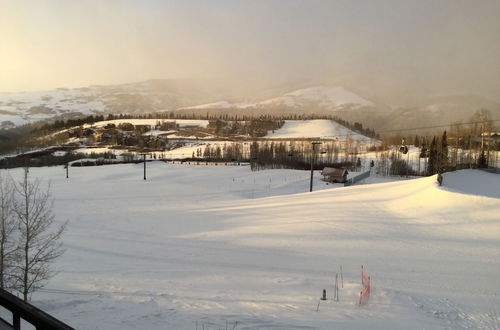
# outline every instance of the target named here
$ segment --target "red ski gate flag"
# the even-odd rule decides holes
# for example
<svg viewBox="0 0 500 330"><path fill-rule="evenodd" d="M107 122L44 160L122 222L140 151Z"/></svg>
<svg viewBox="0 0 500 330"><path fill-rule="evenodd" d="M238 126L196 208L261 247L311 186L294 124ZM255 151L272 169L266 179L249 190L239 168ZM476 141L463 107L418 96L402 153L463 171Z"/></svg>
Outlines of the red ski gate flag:
<svg viewBox="0 0 500 330"><path fill-rule="evenodd" d="M370 291L371 281L369 275L368 277L362 265L361 268L361 280L363 288L361 292L360 291L360 296L359 305L364 305L367 303L370 296Z"/></svg>

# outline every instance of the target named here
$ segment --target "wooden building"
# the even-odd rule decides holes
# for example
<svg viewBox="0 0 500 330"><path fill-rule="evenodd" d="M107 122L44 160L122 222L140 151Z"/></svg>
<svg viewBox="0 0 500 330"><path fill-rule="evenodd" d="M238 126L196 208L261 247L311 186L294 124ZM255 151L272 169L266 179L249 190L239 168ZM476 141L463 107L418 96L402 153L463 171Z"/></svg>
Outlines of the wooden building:
<svg viewBox="0 0 500 330"><path fill-rule="evenodd" d="M321 174L323 175L325 181L333 183L342 183L346 182L347 178L348 172L346 168L336 168L326 167L322 170Z"/></svg>

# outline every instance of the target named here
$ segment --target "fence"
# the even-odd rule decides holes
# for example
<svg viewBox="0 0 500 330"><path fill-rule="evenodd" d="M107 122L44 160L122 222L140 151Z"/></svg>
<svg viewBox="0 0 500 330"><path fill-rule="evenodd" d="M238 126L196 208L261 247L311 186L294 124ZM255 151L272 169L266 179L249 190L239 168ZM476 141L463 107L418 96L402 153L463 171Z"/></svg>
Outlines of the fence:
<svg viewBox="0 0 500 330"><path fill-rule="evenodd" d="M344 186L349 186L354 184L360 181L369 177L370 175L370 171L367 171L363 173L347 180L344 184Z"/></svg>
<svg viewBox="0 0 500 330"><path fill-rule="evenodd" d="M363 288L364 289L360 292L360 296L359 305L365 305L368 301L370 296L371 286L371 280L369 276L368 277L363 267L362 265L361 268L361 280Z"/></svg>
<svg viewBox="0 0 500 330"><path fill-rule="evenodd" d="M248 165L248 163L240 162L220 162L200 161L166 161L167 164L175 164L190 165L194 165L215 166L235 166Z"/></svg>
<svg viewBox="0 0 500 330"><path fill-rule="evenodd" d="M14 295L0 288L0 306L1 306L12 313L12 322L11 322L0 317L0 329L10 329L21 330L21 319L31 324L36 330L74 330L74 329L32 305L23 301Z"/></svg>

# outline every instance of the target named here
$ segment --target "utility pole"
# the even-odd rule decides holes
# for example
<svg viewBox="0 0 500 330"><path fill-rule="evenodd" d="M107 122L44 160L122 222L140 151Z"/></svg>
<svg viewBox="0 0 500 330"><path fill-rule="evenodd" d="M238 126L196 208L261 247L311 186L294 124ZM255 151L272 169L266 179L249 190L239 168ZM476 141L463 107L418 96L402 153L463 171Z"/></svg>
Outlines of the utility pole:
<svg viewBox="0 0 500 330"><path fill-rule="evenodd" d="M144 153L139 154L143 156L144 172L144 180L146 180L146 155L148 154Z"/></svg>
<svg viewBox="0 0 500 330"><path fill-rule="evenodd" d="M314 164L314 158L315 146L323 143L321 142L312 142L311 162L311 167L310 184L310 192L314 191L313 190L313 182Z"/></svg>
<svg viewBox="0 0 500 330"><path fill-rule="evenodd" d="M65 167L66 169L66 177L68 180L69 176L69 163L67 163Z"/></svg>
<svg viewBox="0 0 500 330"><path fill-rule="evenodd" d="M484 147L484 125L481 125L481 152L485 149L483 149Z"/></svg>
<svg viewBox="0 0 500 330"><path fill-rule="evenodd" d="M409 177L409 173L410 163L409 164L410 156L410 152L408 152L407 155L407 172L406 176L407 178Z"/></svg>

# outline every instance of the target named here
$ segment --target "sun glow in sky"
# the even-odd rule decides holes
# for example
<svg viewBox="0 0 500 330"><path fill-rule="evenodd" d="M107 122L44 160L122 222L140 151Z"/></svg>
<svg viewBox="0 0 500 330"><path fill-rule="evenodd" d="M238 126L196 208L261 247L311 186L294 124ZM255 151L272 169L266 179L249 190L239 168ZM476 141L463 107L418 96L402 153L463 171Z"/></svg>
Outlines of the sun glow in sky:
<svg viewBox="0 0 500 330"><path fill-rule="evenodd" d="M15 91L131 82L155 78L194 78L244 86L264 86L294 81L328 82L341 80L369 88L384 90L399 89L403 92L423 88L440 92L459 92L495 94L500 88L500 2L492 0L472 1L457 0L421 1L380 0L336 1L261 0L251 1L225 0L203 1L199 0L141 1L98 0L78 1L48 0L44 1L0 0L0 91Z"/></svg>

